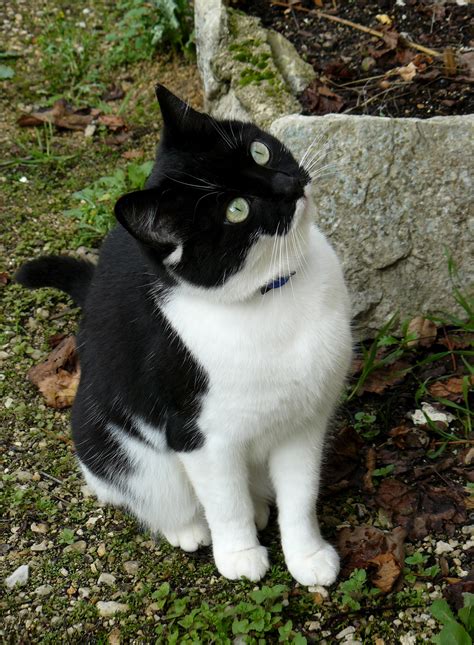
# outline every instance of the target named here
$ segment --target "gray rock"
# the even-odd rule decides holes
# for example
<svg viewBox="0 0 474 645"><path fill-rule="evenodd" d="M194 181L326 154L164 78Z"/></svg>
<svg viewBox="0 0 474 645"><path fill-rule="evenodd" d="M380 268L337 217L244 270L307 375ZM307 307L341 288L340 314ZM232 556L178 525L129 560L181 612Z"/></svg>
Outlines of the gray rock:
<svg viewBox="0 0 474 645"><path fill-rule="evenodd" d="M273 122L270 131L288 145L299 160L315 137L320 156L314 172L322 174L313 181L313 195L318 211L318 224L331 240L341 259L353 299L353 312L363 337L373 334L397 311L403 321L415 315L447 311L459 313L449 276L446 252L450 254L458 269L461 285L473 285L474 223L474 116L440 117L426 120L340 115L313 117L290 115ZM324 166L335 163L338 174L326 178Z"/></svg>
<svg viewBox="0 0 474 645"><path fill-rule="evenodd" d="M50 595L53 591L53 587L50 585L45 584L41 585L35 589L35 594L38 596L42 597Z"/></svg>
<svg viewBox="0 0 474 645"><path fill-rule="evenodd" d="M123 563L123 567L126 573L130 575L135 575L138 573L139 567L139 562L137 561L127 561Z"/></svg>
<svg viewBox="0 0 474 645"><path fill-rule="evenodd" d="M114 615L120 612L125 612L129 610L129 604L120 603L115 601L98 601L96 606L101 617L109 617Z"/></svg>
<svg viewBox="0 0 474 645"><path fill-rule="evenodd" d="M271 48L275 64L281 73L287 84L295 94L299 94L317 77L313 67L299 56L294 46L281 34L271 29L267 33L267 40Z"/></svg>
<svg viewBox="0 0 474 645"><path fill-rule="evenodd" d="M217 117L249 119L250 115L255 122L264 127L268 126L274 119L285 114L302 111L274 60L272 49L267 39L268 31L262 28L259 19L226 8L222 0L196 0L194 4L195 8L195 24L198 65L203 81L206 110ZM286 58L288 71L290 65L288 52ZM294 68L302 69L302 65L294 64Z"/></svg>
<svg viewBox="0 0 474 645"><path fill-rule="evenodd" d="M18 585L19 586L26 584L29 576L29 565L20 565L12 574L5 579L5 585L10 589Z"/></svg>
<svg viewBox="0 0 474 645"><path fill-rule="evenodd" d="M85 541L84 540L80 540L76 542L67 546L63 549L63 553L67 554L68 553L84 553L87 547L87 545Z"/></svg>
<svg viewBox="0 0 474 645"><path fill-rule="evenodd" d="M116 578L113 574L102 572L104 573L101 573L97 581L99 585L104 584L110 586L116 585L115 584Z"/></svg>

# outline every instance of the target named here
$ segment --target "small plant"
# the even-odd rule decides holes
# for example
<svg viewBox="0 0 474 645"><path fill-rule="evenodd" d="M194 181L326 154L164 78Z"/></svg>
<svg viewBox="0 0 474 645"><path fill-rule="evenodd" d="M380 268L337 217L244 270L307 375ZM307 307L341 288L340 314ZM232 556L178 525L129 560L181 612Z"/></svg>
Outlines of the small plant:
<svg viewBox="0 0 474 645"><path fill-rule="evenodd" d="M145 4L140 0L122 0L118 5L118 10L122 16L115 31L107 36L107 40L113 44L107 61L113 66L133 63L142 60L150 59L157 49L169 47L175 50L190 54L193 50L192 11L191 5L185 0L153 0Z"/></svg>
<svg viewBox="0 0 474 645"><path fill-rule="evenodd" d="M354 416L355 419L354 428L360 435L366 439L371 439L375 437L380 433L380 429L374 426L376 419L376 415L367 413L363 411L358 411Z"/></svg>
<svg viewBox="0 0 474 645"><path fill-rule="evenodd" d="M101 240L114 225L113 207L117 199L125 192L142 189L154 163L150 161L141 164L131 163L124 169L118 168L113 175L101 177L89 186L73 194L73 198L80 201L76 208L68 209L65 214L74 217L78 223L78 243L87 245L96 243Z"/></svg>
<svg viewBox="0 0 474 645"><path fill-rule="evenodd" d="M59 536L59 542L62 544L68 544L68 545L73 543L75 539L75 535L73 530L66 528L61 531L61 532Z"/></svg>
<svg viewBox="0 0 474 645"><path fill-rule="evenodd" d="M265 586L248 594L248 600L234 604L219 604L212 606L205 602L191 610L189 609L190 597L179 597L172 591L168 583L164 583L152 596L157 610L162 614L161 624L155 629L160 642L175 643L187 643L216 642L230 645L237 637L244 638L247 643L270 642L266 639L278 632L278 642L288 642L304 645L307 641L302 635L295 631L291 620L284 621L282 615L283 608L282 599L287 590L286 585Z"/></svg>
<svg viewBox="0 0 474 645"><path fill-rule="evenodd" d="M434 601L430 608L432 614L443 626L441 632L433 638L433 642L439 645L472 645L474 634L474 594L470 593L463 593L464 606L457 611L457 618L453 613L445 599L438 599Z"/></svg>
<svg viewBox="0 0 474 645"><path fill-rule="evenodd" d="M341 604L351 610L356 611L361 608L361 600L364 598L376 596L380 593L377 588L367 588L367 572L363 569L355 569L351 574L348 580L340 583L338 587L338 592Z"/></svg>
<svg viewBox="0 0 474 645"><path fill-rule="evenodd" d="M409 566L404 569L404 575L406 580L411 583L415 583L418 577L424 577L433 578L440 572L440 568L437 564L426 568L424 566L430 556L425 555L420 552L415 552L414 554L405 558L405 564Z"/></svg>

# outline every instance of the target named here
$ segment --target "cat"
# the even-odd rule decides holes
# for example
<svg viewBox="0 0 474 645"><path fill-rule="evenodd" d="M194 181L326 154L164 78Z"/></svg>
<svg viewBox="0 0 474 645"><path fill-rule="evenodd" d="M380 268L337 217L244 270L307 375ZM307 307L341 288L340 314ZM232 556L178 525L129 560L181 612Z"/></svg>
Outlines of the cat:
<svg viewBox="0 0 474 645"><path fill-rule="evenodd" d="M350 304L339 261L315 222L317 214L310 193L311 175L278 140L255 125L234 120L218 120L196 111L159 84L156 90L164 125L155 163L145 189L121 196L114 209L118 224L103 242L97 266L66 256L44 256L27 263L17 272L16 281L30 288L50 286L65 290L84 311L78 335L81 378L72 413L72 431L77 457L87 483L100 501L128 509L145 527L188 552L211 543L218 572L230 579L261 580L269 566L267 550L259 544L257 531L267 526L270 504L276 502L284 556L290 573L302 585L330 585L338 577L339 561L335 549L321 537L315 512L327 426L340 396L351 358Z"/></svg>

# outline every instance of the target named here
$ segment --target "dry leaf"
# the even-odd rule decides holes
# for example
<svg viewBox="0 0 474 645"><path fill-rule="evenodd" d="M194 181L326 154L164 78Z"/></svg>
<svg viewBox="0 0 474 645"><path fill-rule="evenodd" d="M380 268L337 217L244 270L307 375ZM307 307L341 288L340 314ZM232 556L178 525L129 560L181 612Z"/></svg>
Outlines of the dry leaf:
<svg viewBox="0 0 474 645"><path fill-rule="evenodd" d="M377 566L377 570L372 578L372 583L384 593L387 593L391 591L401 572L401 563L398 563L392 553L383 553L371 559L370 563Z"/></svg>
<svg viewBox="0 0 474 645"><path fill-rule="evenodd" d="M28 373L28 379L40 390L49 406L59 409L71 406L74 400L80 380L80 372L74 336L69 336L62 340L49 355L46 361L31 368Z"/></svg>
<svg viewBox="0 0 474 645"><path fill-rule="evenodd" d="M8 273L6 272L1 272L0 275L0 286L3 286L1 287L8 285L10 281L10 277Z"/></svg>
<svg viewBox="0 0 474 645"><path fill-rule="evenodd" d="M372 372L362 385L358 392L359 395L365 392L370 392L380 394L386 390L387 388L400 382L403 380L410 366L408 362L403 360L399 360L390 365L384 366Z"/></svg>
<svg viewBox="0 0 474 645"><path fill-rule="evenodd" d="M81 130L85 131L88 126L97 121L112 131L121 130L127 127L121 117L114 115L102 115L99 109L87 107L78 109L73 107L64 99L60 99L54 103L53 108L42 109L20 116L17 122L21 127L30 127L42 125L44 123L51 123L57 127L62 129L75 130Z"/></svg>
<svg viewBox="0 0 474 645"><path fill-rule="evenodd" d="M389 592L398 578L402 570L404 561L404 541L407 533L403 528L397 527L391 532L386 532L371 526L360 526L355 528L345 528L340 531L338 538L338 548L343 561L343 571L346 576L356 568L368 569L373 583L385 593Z"/></svg>
<svg viewBox="0 0 474 645"><path fill-rule="evenodd" d="M377 13L376 18L378 22L384 25L391 26L393 21L392 20L387 14L378 14Z"/></svg>
<svg viewBox="0 0 474 645"><path fill-rule="evenodd" d="M397 72L402 79L407 82L412 81L416 75L418 71L416 65L411 61L408 65L401 67L397 68Z"/></svg>
<svg viewBox="0 0 474 645"><path fill-rule="evenodd" d="M432 321L427 319L422 316L417 316L410 321L407 331L408 336L413 336L415 337L407 342L407 347L418 347L416 346L430 347L434 342L436 340L437 330L436 324Z"/></svg>
<svg viewBox="0 0 474 645"><path fill-rule="evenodd" d="M429 393L434 397L443 398L453 401L461 401L463 398L463 377L453 377L443 381L438 381L430 385L428 388ZM470 386L474 385L474 374L469 377Z"/></svg>

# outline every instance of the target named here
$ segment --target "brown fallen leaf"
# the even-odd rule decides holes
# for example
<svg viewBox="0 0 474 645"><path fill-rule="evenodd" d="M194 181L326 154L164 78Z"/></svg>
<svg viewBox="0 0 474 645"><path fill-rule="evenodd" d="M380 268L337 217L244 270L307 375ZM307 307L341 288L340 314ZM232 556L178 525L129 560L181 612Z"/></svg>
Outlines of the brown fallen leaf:
<svg viewBox="0 0 474 645"><path fill-rule="evenodd" d="M6 272L1 272L0 275L0 287L2 287L8 285L10 281L10 277L8 273Z"/></svg>
<svg viewBox="0 0 474 645"><path fill-rule="evenodd" d="M428 446L430 440L428 435L424 430L412 426L403 425L392 428L389 432L389 436L392 437L392 443L402 450L424 448Z"/></svg>
<svg viewBox="0 0 474 645"><path fill-rule="evenodd" d="M116 131L121 130L126 128L126 124L122 117L115 115L108 114L104 114L99 116L97 120L98 123L105 126L112 131Z"/></svg>
<svg viewBox="0 0 474 645"><path fill-rule="evenodd" d="M397 562L393 554L391 553L383 553L371 559L370 564L373 564L378 568L372 578L372 583L384 593L390 592L400 575L402 568L401 563Z"/></svg>
<svg viewBox="0 0 474 645"><path fill-rule="evenodd" d="M457 333L452 333L448 334L444 337L439 339L438 343L446 347L451 350L454 349L465 349L474 346L474 333L468 333L470 332L462 333L463 332Z"/></svg>
<svg viewBox="0 0 474 645"><path fill-rule="evenodd" d="M372 526L361 526L353 528L343 528L338 535L338 549L342 559L343 575L349 575L355 568L361 568L369 570L372 581L382 592L387 593L392 589L403 568L404 558L404 541L407 533L403 528L397 527L391 532L383 531Z"/></svg>
<svg viewBox="0 0 474 645"><path fill-rule="evenodd" d="M436 324L432 321L422 316L417 316L410 321L407 330L407 335L413 338L407 342L407 347L415 347L419 346L426 347L430 347L434 342L436 340L437 330Z"/></svg>
<svg viewBox="0 0 474 645"><path fill-rule="evenodd" d="M456 580L455 582L449 584L443 593L451 605L457 610L461 609L464 605L464 599L463 594L468 593L474 593L474 569L471 569L465 578Z"/></svg>
<svg viewBox="0 0 474 645"><path fill-rule="evenodd" d="M453 401L459 401L463 400L463 377L453 377L443 381L438 381L431 384L428 388L429 393L434 397L443 398ZM471 386L474 385L474 375L469 376L469 382Z"/></svg>
<svg viewBox="0 0 474 645"><path fill-rule="evenodd" d="M373 493L375 489L372 477L376 464L376 453L374 448L370 447L367 452L366 457L366 472L363 477L363 487L366 492Z"/></svg>
<svg viewBox="0 0 474 645"><path fill-rule="evenodd" d="M408 63L408 65L399 67L394 70L400 76L403 81L408 82L412 81L415 76L416 76L417 72L417 68L413 62Z"/></svg>
<svg viewBox="0 0 474 645"><path fill-rule="evenodd" d="M408 532L410 539L422 539L431 534L453 535L457 525L462 524L466 521L467 513L465 501L466 497L461 487L453 484L449 487L440 487L424 482L418 482L417 487L410 487L396 478L387 478L381 482L375 498L377 503L386 510L389 517L393 524L397 524L405 528Z"/></svg>
<svg viewBox="0 0 474 645"><path fill-rule="evenodd" d="M337 432L328 445L328 454L323 466L322 483L322 494L337 492L354 484L354 480L362 457L362 448L365 442L352 427L346 426Z"/></svg>
<svg viewBox="0 0 474 645"><path fill-rule="evenodd" d="M380 394L386 390L390 386L400 383L405 377L410 367L410 363L402 359L396 361L392 364L381 367L373 371L368 377L359 389L357 393L360 395L364 392L368 392Z"/></svg>
<svg viewBox="0 0 474 645"><path fill-rule="evenodd" d="M126 159L130 160L139 159L143 157L144 155L144 151L140 149L133 149L131 150L127 150L122 153L121 156Z"/></svg>
<svg viewBox="0 0 474 645"><path fill-rule="evenodd" d="M71 406L74 400L80 379L80 371L76 349L75 336L67 336L51 352L45 362L31 368L28 373L28 379L40 390L49 406L59 409Z"/></svg>
<svg viewBox="0 0 474 645"><path fill-rule="evenodd" d="M337 113L341 111L344 105L344 101L343 98L335 93L317 79L315 79L305 90L302 96L303 103L308 110L315 114L323 115L331 113Z"/></svg>
<svg viewBox="0 0 474 645"><path fill-rule="evenodd" d="M114 115L102 115L100 110L91 107L81 108L75 108L68 103L65 99L58 99L51 108L42 109L20 116L17 122L20 127L30 127L39 126L45 123L50 123L61 129L74 130L84 130L94 122L98 122L105 126L112 131L121 130L127 127L121 117Z"/></svg>

